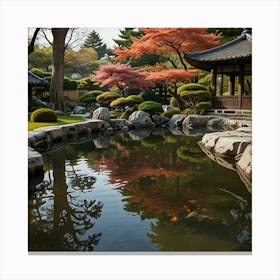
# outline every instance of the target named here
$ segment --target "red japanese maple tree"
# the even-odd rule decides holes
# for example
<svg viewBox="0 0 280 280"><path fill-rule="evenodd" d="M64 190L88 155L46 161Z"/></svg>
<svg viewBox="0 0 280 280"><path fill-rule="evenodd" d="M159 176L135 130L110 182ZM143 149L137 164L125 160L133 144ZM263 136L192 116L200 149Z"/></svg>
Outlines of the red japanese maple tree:
<svg viewBox="0 0 280 280"><path fill-rule="evenodd" d="M138 58L143 54L155 54L160 55L166 59L172 64L174 68L178 68L182 67L187 70L187 65L184 59L183 52L192 52L205 50L219 45L220 35L210 34L205 34L206 28L140 28L139 30L145 32L145 35L140 38L132 38L133 43L128 48L118 48L112 51L116 56L113 60L122 60L129 57Z"/></svg>
<svg viewBox="0 0 280 280"><path fill-rule="evenodd" d="M101 87L108 85L110 87L117 86L123 95L126 89L134 89L132 88L143 89L152 86L152 82L148 80L146 74L133 69L129 65L125 64L110 64L101 66L92 76L92 80L96 81L101 83Z"/></svg>

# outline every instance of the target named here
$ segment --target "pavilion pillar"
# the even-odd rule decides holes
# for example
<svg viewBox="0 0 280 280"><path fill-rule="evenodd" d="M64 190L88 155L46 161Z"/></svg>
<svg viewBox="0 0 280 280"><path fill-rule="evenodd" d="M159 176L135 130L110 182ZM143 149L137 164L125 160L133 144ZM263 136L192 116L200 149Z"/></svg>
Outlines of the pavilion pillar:
<svg viewBox="0 0 280 280"><path fill-rule="evenodd" d="M223 94L223 72L220 77L218 85L219 85L218 90L219 96L222 96Z"/></svg>
<svg viewBox="0 0 280 280"><path fill-rule="evenodd" d="M241 65L240 67L239 78L238 87L239 103L239 109L243 108L242 107L242 100L244 93L244 65Z"/></svg>
<svg viewBox="0 0 280 280"><path fill-rule="evenodd" d="M234 95L235 81L235 76L234 74L230 74L229 84L228 85L228 89L229 95L232 95L230 96Z"/></svg>
<svg viewBox="0 0 280 280"><path fill-rule="evenodd" d="M216 80L217 82L217 72L215 67L212 71L212 80L211 84L212 96L215 97L216 95L217 88L216 84L217 86Z"/></svg>

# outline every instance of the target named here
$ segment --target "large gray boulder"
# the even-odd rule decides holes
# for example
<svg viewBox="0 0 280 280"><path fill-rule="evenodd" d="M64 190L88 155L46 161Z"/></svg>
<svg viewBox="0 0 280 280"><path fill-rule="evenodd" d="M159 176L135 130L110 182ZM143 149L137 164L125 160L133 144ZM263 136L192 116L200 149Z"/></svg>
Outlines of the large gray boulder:
<svg viewBox="0 0 280 280"><path fill-rule="evenodd" d="M73 110L74 115L75 114L78 114L84 112L86 109L86 107L82 106L75 106Z"/></svg>
<svg viewBox="0 0 280 280"><path fill-rule="evenodd" d="M159 114L154 114L152 117L153 122L157 125L155 126L160 126L167 123L169 120L169 118ZM169 105L164 105L167 106Z"/></svg>
<svg viewBox="0 0 280 280"><path fill-rule="evenodd" d="M247 183L251 182L252 178L252 145L248 145L245 149L238 161L237 161L236 165L238 169L238 170L241 174L242 178L246 181L247 185L246 183L247 187L249 184Z"/></svg>
<svg viewBox="0 0 280 280"><path fill-rule="evenodd" d="M214 153L223 156L235 156L242 153L248 145L252 143L252 140L250 136L246 136L248 137L220 137L216 143L214 150Z"/></svg>
<svg viewBox="0 0 280 280"><path fill-rule="evenodd" d="M150 118L149 114L143 111L134 111L129 117L129 121L133 123L133 125L137 128L141 128L150 127L154 126L154 123L153 123L151 118Z"/></svg>
<svg viewBox="0 0 280 280"><path fill-rule="evenodd" d="M92 117L92 119L104 120L105 121L110 121L111 117L110 119L110 111L109 109L104 107L101 107L97 109L93 112Z"/></svg>
<svg viewBox="0 0 280 280"><path fill-rule="evenodd" d="M208 116L204 116L192 114L191 114L187 116L182 123L182 126L185 127L205 127L208 121L214 117Z"/></svg>
<svg viewBox="0 0 280 280"><path fill-rule="evenodd" d="M41 127L33 130L35 131L42 132L46 132L50 137L53 143L54 142L59 142L63 140L63 135L62 126L48 126L44 127Z"/></svg>
<svg viewBox="0 0 280 280"><path fill-rule="evenodd" d="M178 108L174 106L170 105L162 105L162 108L164 112L171 110L178 110Z"/></svg>
<svg viewBox="0 0 280 280"><path fill-rule="evenodd" d="M168 123L168 127L171 128L177 127L181 127L183 122L186 117L186 115L184 114L174 114L170 119Z"/></svg>

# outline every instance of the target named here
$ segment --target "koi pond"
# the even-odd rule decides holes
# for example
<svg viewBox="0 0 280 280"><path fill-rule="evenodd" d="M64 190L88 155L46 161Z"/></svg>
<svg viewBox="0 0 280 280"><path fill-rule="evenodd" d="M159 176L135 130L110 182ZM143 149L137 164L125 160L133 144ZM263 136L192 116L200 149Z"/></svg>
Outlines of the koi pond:
<svg viewBox="0 0 280 280"><path fill-rule="evenodd" d="M111 136L102 136L81 142L58 146L43 154L44 162L44 173L28 181L32 188L29 192L28 233L28 243L29 251L84 251L107 252L145 252L152 251L179 252L202 251L251 251L251 196L236 171L221 166L207 157L201 150L197 143L202 136L191 136L175 135L167 131L152 134L148 131L132 131Z"/></svg>

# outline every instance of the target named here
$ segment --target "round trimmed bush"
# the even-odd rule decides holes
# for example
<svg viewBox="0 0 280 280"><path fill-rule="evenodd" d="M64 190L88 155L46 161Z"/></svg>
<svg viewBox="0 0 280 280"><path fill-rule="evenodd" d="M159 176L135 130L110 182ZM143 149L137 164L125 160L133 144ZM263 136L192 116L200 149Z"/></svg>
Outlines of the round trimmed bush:
<svg viewBox="0 0 280 280"><path fill-rule="evenodd" d="M181 114L182 112L181 111L177 109L172 109L174 110L169 110L163 113L163 116L170 118L175 114Z"/></svg>
<svg viewBox="0 0 280 280"><path fill-rule="evenodd" d="M57 114L52 110L48 108L40 108L42 109L38 109L33 112L32 113L30 119L33 122L53 122L57 121Z"/></svg>
<svg viewBox="0 0 280 280"><path fill-rule="evenodd" d="M126 98L127 102L128 107L130 105L131 105L143 102L144 101L142 97L138 95L131 95Z"/></svg>
<svg viewBox="0 0 280 280"><path fill-rule="evenodd" d="M194 91L203 90L207 90L207 88L203 85L196 83L188 83L190 84L185 84L179 87L177 91L180 96L182 92L187 91Z"/></svg>
<svg viewBox="0 0 280 280"><path fill-rule="evenodd" d="M96 101L96 97L101 94L102 94L102 91L98 90L94 90L92 91L91 91L82 95L79 99L80 102L83 103L88 103L86 104L95 103Z"/></svg>
<svg viewBox="0 0 280 280"><path fill-rule="evenodd" d="M138 109L138 110L143 111L144 111L151 114L160 113L163 111L162 106L162 104L154 101L146 101L139 104Z"/></svg>
<svg viewBox="0 0 280 280"><path fill-rule="evenodd" d="M112 108L119 107L125 107L127 105L127 101L126 98L122 97L119 98L114 100L110 103L110 107L114 107Z"/></svg>
<svg viewBox="0 0 280 280"><path fill-rule="evenodd" d="M196 105L195 107L200 110L208 109L211 108L211 101L204 101L206 102L201 102L197 104Z"/></svg>
<svg viewBox="0 0 280 280"><path fill-rule="evenodd" d="M110 92L105 92L101 94L96 97L96 101L101 104L107 105L111 103L110 102L120 97L117 93L113 92L108 91Z"/></svg>

